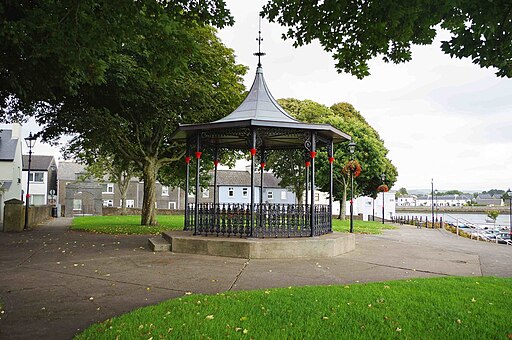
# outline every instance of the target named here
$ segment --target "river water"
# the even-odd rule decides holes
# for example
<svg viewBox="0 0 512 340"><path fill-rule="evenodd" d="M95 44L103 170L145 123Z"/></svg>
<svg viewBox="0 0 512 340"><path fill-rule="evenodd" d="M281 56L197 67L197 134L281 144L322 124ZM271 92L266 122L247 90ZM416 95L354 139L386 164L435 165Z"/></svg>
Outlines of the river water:
<svg viewBox="0 0 512 340"><path fill-rule="evenodd" d="M444 222L449 222L456 223L457 219L459 219L459 223L470 223L475 224L482 225L486 224L491 226L494 224L485 221L488 219L487 215L483 213L455 213L447 212L449 213L438 212L433 215L438 218L442 217ZM423 221L428 217L429 222L432 218L431 213L418 213L414 212L408 213L398 212L394 215L398 216L414 218L415 217L422 218ZM496 226L510 226L509 215L508 213L506 214L501 214L497 217L496 222Z"/></svg>

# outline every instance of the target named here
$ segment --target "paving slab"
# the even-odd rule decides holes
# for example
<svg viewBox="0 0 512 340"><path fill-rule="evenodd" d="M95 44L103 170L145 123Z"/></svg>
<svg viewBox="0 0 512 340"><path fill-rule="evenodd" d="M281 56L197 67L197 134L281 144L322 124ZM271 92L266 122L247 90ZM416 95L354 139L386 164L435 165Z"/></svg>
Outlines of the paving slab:
<svg viewBox="0 0 512 340"><path fill-rule="evenodd" d="M71 219L58 218L34 230L15 234L0 233L0 297L3 302L4 314L0 314L0 339L69 339L89 325L140 307L181 296L188 292L212 294L223 291L310 285L325 285L453 275L475 276L486 275L512 277L512 247L461 238L444 231L401 226L394 230L387 230L381 235L356 235L356 250L332 258L274 259L244 259L150 251L147 245L147 235L104 235L68 231Z"/></svg>

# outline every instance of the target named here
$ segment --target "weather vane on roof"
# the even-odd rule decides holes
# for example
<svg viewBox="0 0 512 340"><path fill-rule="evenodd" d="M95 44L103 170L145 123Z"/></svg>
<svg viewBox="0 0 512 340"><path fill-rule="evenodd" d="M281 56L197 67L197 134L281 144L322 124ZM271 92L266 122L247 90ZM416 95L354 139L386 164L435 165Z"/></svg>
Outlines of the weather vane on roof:
<svg viewBox="0 0 512 340"><path fill-rule="evenodd" d="M263 56L266 54L263 52L261 52L261 43L263 40L263 38L261 36L261 16L259 16L259 25L258 38L255 39L258 41L258 52L253 54L256 56L258 56L258 67L261 67L261 56Z"/></svg>

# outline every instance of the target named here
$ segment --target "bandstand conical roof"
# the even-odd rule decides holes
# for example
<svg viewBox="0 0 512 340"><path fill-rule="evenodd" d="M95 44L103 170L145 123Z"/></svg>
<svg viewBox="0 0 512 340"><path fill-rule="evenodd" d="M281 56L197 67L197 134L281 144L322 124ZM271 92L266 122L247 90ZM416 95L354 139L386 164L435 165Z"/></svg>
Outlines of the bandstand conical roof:
<svg viewBox="0 0 512 340"><path fill-rule="evenodd" d="M258 64L254 81L246 97L237 109L223 118L209 123L199 124L181 124L172 138L179 140L186 140L201 133L201 138L207 138L209 143L220 147L245 149L248 145L247 136L252 129L256 129L265 147L269 149L291 148L303 146L305 133L315 132L320 137L335 143L350 140L350 136L327 124L314 124L301 122L294 118L279 105L272 95L265 81L261 64Z"/></svg>

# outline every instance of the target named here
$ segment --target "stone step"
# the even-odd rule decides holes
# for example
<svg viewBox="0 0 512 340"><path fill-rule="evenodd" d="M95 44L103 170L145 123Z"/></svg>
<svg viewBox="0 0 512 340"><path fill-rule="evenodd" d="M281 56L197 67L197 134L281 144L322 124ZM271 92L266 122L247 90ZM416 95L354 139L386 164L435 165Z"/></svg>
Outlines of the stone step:
<svg viewBox="0 0 512 340"><path fill-rule="evenodd" d="M168 241L161 237L156 237L154 238L149 238L148 241L148 245L153 252L171 251L171 245Z"/></svg>

